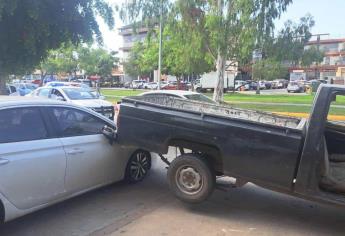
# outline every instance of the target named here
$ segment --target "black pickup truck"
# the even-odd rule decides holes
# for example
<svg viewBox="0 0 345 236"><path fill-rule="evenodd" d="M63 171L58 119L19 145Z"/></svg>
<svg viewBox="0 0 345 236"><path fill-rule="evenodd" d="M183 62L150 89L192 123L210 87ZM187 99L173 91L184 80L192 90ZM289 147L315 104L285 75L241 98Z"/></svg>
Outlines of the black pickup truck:
<svg viewBox="0 0 345 236"><path fill-rule="evenodd" d="M249 182L268 189L315 201L345 205L345 127L343 123L329 121L327 117L332 102L336 101L336 97L345 95L345 86L322 85L317 92L309 119L301 119L288 117L262 112L239 109L226 105L218 105L161 96L147 96L129 97L122 100L118 121L118 128L117 133L120 144L139 147L161 154L167 154L169 145L180 148L182 154L171 163L168 170L168 177L170 188L177 197L187 202L196 203L205 200L212 192L215 186L217 176L229 176L235 178L237 186L241 186Z"/></svg>

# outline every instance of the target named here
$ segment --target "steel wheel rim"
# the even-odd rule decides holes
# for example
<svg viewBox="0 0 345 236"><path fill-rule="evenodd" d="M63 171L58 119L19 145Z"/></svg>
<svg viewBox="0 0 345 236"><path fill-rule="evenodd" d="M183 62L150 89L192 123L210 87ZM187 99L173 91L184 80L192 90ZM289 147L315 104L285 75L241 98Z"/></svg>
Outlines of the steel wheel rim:
<svg viewBox="0 0 345 236"><path fill-rule="evenodd" d="M194 195L199 193L202 189L204 185L204 181L203 178L197 169L187 165L186 165L178 168L178 169L175 176L175 181L177 186L182 193L189 195Z"/></svg>
<svg viewBox="0 0 345 236"><path fill-rule="evenodd" d="M147 154L143 152L139 152L135 154L135 155L132 159L129 166L130 170L130 175L132 179L136 181L141 179L145 177L149 168L149 160Z"/></svg>

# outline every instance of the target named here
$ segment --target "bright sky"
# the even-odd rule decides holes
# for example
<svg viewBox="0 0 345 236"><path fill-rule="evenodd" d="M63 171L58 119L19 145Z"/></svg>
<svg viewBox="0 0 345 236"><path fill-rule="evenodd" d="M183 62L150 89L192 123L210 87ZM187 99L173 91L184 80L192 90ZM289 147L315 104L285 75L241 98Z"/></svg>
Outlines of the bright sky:
<svg viewBox="0 0 345 236"><path fill-rule="evenodd" d="M276 25L276 29L279 29L283 27L285 22L290 19L295 21L309 13L314 17L315 23L312 33L316 34L323 33L330 33L330 38L345 38L345 26L344 28L345 16L344 12L345 8L345 0L293 0L293 3L289 6L287 10L277 22ZM329 37L327 36L321 39L326 39Z"/></svg>
<svg viewBox="0 0 345 236"><path fill-rule="evenodd" d="M330 38L338 38L342 37L345 38L345 29L344 24L345 20L345 16L344 12L345 8L345 0L293 0L293 2L288 8L286 12L282 15L281 19L277 20L276 29L279 29L283 27L285 22L290 19L296 22L302 17L309 13L314 16L316 23L312 31L314 34L319 33L331 33ZM122 38L118 34L118 28L122 26L123 24L117 15L115 21L116 25L114 29L110 31L106 25L100 20L100 27L103 35L106 48L110 50L118 50L122 45ZM114 6L118 4L126 0L107 0L110 4ZM321 38L327 40L328 36Z"/></svg>

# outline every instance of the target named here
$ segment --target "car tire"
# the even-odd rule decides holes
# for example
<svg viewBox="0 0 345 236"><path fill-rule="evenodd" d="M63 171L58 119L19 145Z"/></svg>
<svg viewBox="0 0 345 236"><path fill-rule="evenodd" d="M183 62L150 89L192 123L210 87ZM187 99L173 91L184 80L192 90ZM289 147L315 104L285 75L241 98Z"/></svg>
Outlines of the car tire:
<svg viewBox="0 0 345 236"><path fill-rule="evenodd" d="M210 166L207 161L200 156L195 154L183 154L175 159L170 165L167 173L169 185L171 191L176 197L184 202L191 203L200 203L204 201L211 195L214 190L216 182L216 176L213 170Z"/></svg>
<svg viewBox="0 0 345 236"><path fill-rule="evenodd" d="M144 180L148 173L151 168L151 157L150 153L144 150L136 150L131 156L127 164L125 174L125 181L129 183L137 183L143 180Z"/></svg>

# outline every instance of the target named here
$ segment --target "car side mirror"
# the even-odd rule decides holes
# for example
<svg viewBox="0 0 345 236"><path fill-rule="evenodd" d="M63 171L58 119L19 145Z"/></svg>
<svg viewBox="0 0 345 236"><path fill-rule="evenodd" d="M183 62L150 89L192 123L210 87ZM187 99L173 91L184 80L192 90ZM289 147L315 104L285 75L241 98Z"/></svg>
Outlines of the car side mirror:
<svg viewBox="0 0 345 236"><path fill-rule="evenodd" d="M117 134L115 129L106 125L102 128L102 132L104 136L108 139L111 145L112 145L117 138Z"/></svg>

